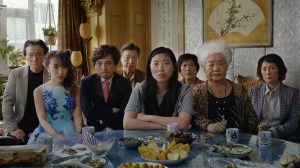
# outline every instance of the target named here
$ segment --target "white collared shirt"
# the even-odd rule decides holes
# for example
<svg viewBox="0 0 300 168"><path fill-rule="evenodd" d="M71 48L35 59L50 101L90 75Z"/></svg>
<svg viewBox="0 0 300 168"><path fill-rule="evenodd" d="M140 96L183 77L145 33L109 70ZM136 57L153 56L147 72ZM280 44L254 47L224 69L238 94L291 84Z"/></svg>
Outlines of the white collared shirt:
<svg viewBox="0 0 300 168"><path fill-rule="evenodd" d="M262 120L263 122L268 123L268 127L272 127L278 125L280 121L280 98L279 94L280 82L276 87L276 88L271 91L266 83L266 90L265 92L263 105Z"/></svg>

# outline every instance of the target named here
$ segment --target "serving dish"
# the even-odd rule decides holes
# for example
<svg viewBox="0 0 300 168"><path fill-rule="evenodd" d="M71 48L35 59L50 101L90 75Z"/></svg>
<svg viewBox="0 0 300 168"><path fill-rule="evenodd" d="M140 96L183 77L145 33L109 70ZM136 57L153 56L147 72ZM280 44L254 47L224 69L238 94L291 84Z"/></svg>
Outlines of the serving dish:
<svg viewBox="0 0 300 168"><path fill-rule="evenodd" d="M141 157L145 160L149 162L152 162L165 165L169 166L174 165L176 165L182 162L188 158L188 155L187 157L176 160L155 160L146 158L141 155Z"/></svg>
<svg viewBox="0 0 300 168"><path fill-rule="evenodd" d="M80 161L80 157L78 156L67 156L69 157L65 157L53 160L51 163L51 167L57 168L70 167L74 167L79 164L81 165Z"/></svg>
<svg viewBox="0 0 300 168"><path fill-rule="evenodd" d="M214 138L214 135L213 135L209 133L204 133L206 134L202 134L201 133L200 138L206 140L210 140Z"/></svg>
<svg viewBox="0 0 300 168"><path fill-rule="evenodd" d="M80 144L79 145L78 143L74 145L70 147L70 146L65 145L63 148L63 149L53 152L54 155L61 157L78 156L84 155L90 153L91 153L91 152L86 145ZM69 151L71 152L68 152Z"/></svg>
<svg viewBox="0 0 300 168"><path fill-rule="evenodd" d="M146 167L153 166L153 168L168 168L168 167L158 163L144 162L136 162L134 163L128 162L124 163L123 163L119 166L116 168L142 168Z"/></svg>
<svg viewBox="0 0 300 168"><path fill-rule="evenodd" d="M174 141L168 145L169 144L164 144L160 147L157 145L155 141L150 142L152 143L146 144L142 144L138 149L138 151L143 159L147 161L153 162L165 165L172 165L177 164L185 160L188 156L190 148L189 144L185 144L183 145L182 143L176 144L175 141Z"/></svg>
<svg viewBox="0 0 300 168"><path fill-rule="evenodd" d="M220 144L210 145L208 148L207 153L212 156L223 157L241 158L245 158L246 157L250 154L252 150L249 146L241 144L232 144L228 143L230 144Z"/></svg>
<svg viewBox="0 0 300 168"><path fill-rule="evenodd" d="M98 157L80 156L69 156L67 157L59 158L51 162L51 167L56 168L67 168L65 167L72 168L109 168L109 164L106 164L106 161L107 162L105 158Z"/></svg>
<svg viewBox="0 0 300 168"><path fill-rule="evenodd" d="M172 132L164 131L166 132L162 133L163 138L164 138L170 143L172 143L174 141L177 143L181 143L185 144L186 143L191 144L196 138L196 136L194 134L186 132L180 131Z"/></svg>
<svg viewBox="0 0 300 168"><path fill-rule="evenodd" d="M100 141L95 137L90 134L90 139L85 142L87 142L87 146L89 150L93 153L93 155L101 157L107 156L106 155L111 149L116 139L115 137L112 137L103 142ZM92 141L89 141L90 140Z"/></svg>
<svg viewBox="0 0 300 168"><path fill-rule="evenodd" d="M231 158L213 157L209 158L208 159L209 164L213 167L223 167L230 166L238 168L275 168L275 167L269 164L263 163L257 163L250 161L243 160Z"/></svg>
<svg viewBox="0 0 300 168"><path fill-rule="evenodd" d="M81 163L85 165L88 165L89 167L96 168L104 168L106 164L106 162L107 162L105 158L94 156L92 157L87 157L83 159L82 159Z"/></svg>
<svg viewBox="0 0 300 168"><path fill-rule="evenodd" d="M142 144L144 142L141 139L133 137L122 137L124 138L120 138L118 141L118 142L120 146L120 147L127 148L136 148Z"/></svg>
<svg viewBox="0 0 300 168"><path fill-rule="evenodd" d="M150 143L152 141L164 143L162 142L166 142L165 138L161 137L162 136L157 137L150 135L151 136L146 136L141 138L142 141L143 139L143 142L148 143L146 142Z"/></svg>

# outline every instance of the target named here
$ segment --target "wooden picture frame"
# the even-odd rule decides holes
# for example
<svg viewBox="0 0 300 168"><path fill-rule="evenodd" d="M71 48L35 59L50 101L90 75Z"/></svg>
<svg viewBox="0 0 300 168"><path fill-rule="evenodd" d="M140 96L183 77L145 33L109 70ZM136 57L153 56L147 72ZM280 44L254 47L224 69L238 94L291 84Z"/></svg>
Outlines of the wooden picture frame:
<svg viewBox="0 0 300 168"><path fill-rule="evenodd" d="M269 47L273 46L273 0L203 0L203 42L205 42L216 39L224 39L230 46L234 48L239 47Z"/></svg>

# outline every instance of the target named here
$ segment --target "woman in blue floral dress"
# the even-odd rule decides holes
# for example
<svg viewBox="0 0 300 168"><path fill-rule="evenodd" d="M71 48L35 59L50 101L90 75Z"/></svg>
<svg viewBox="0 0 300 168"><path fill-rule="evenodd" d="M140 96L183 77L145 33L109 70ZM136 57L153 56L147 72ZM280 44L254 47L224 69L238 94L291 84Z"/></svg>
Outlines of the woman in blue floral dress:
<svg viewBox="0 0 300 168"><path fill-rule="evenodd" d="M79 89L74 81L74 79L71 62L70 61L70 52L53 51L46 55L45 65L50 75L50 80L46 83L40 86L34 90L34 97L37 115L40 123L38 127L34 131L31 135L28 144L37 143L39 142L39 138L46 136L59 137L69 135L73 135L81 132L82 122L81 110L80 103L80 95Z"/></svg>

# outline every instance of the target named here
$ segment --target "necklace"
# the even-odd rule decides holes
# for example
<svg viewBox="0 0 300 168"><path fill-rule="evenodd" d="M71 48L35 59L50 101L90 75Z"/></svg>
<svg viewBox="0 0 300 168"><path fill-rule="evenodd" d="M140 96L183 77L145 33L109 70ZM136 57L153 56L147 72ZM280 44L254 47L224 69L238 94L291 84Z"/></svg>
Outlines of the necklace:
<svg viewBox="0 0 300 168"><path fill-rule="evenodd" d="M213 96L216 100L216 103L215 101L218 110L223 110L224 112L225 108L226 100L224 99L223 100L218 98L215 96L213 91L209 84L208 85L210 90ZM224 98L227 96L226 95L226 91L227 83L225 80Z"/></svg>
<svg viewBox="0 0 300 168"><path fill-rule="evenodd" d="M225 80L225 85L224 94L225 92L224 97L226 97L226 92L227 82ZM208 83L209 88L211 91L213 96L216 97L214 94L213 90L212 89Z"/></svg>

